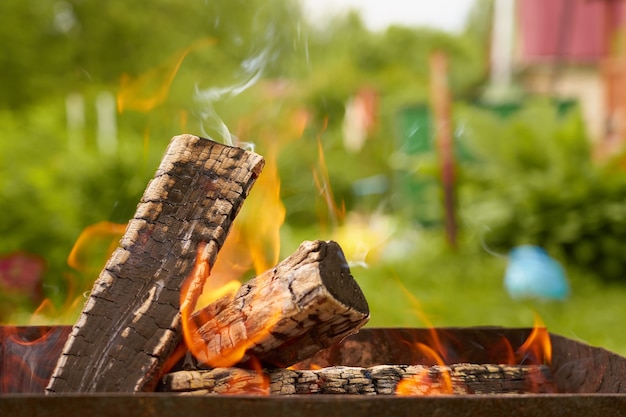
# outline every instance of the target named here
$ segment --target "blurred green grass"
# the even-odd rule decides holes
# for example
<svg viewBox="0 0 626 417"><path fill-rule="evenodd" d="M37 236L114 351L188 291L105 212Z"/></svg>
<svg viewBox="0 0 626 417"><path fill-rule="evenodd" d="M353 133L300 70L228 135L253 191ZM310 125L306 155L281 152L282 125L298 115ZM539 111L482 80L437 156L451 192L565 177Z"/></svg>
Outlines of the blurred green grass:
<svg viewBox="0 0 626 417"><path fill-rule="evenodd" d="M601 283L598 279L565 264L572 289L571 295L565 302L513 301L502 286L507 259L487 253L477 236L464 235L456 252L447 247L442 230L404 229L403 235L410 231L412 239L395 236L388 243L387 250L399 250L395 239L404 239L401 259L391 252L383 253L378 261L362 266L352 266L351 271L364 293L370 306L371 318L367 327L454 327L477 326L533 327L537 314L550 332L595 346L599 346L622 355L626 355L626 334L621 329L626 312L626 288L621 285ZM285 242L286 247L297 245L294 239L298 232L290 234L291 242Z"/></svg>

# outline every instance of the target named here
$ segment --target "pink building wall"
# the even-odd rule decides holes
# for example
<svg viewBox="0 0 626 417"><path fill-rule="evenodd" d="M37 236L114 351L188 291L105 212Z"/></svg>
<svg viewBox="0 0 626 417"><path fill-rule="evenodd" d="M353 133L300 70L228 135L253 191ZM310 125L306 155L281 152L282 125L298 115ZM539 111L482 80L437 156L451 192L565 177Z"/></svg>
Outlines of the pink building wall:
<svg viewBox="0 0 626 417"><path fill-rule="evenodd" d="M559 58L571 63L596 63L610 51L611 32L615 31L623 19L624 13L624 2L620 0L517 0L517 18L520 47L518 57L521 63L529 64L554 61Z"/></svg>

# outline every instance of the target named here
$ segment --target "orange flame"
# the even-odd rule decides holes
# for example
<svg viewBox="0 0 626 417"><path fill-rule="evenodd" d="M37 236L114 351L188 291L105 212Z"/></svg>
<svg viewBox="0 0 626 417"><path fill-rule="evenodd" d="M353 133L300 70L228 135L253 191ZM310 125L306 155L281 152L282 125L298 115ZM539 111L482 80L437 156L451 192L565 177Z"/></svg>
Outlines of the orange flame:
<svg viewBox="0 0 626 417"><path fill-rule="evenodd" d="M2 345L2 359L0 363L0 394L17 393L42 393L47 385L52 368L56 363L57 356L67 337L67 332L61 327L27 327L3 326L0 330L0 345Z"/></svg>
<svg viewBox="0 0 626 417"><path fill-rule="evenodd" d="M335 201L330 183L330 180L321 141L318 136L318 168L313 170L313 178L316 186L326 205L328 211L328 215L333 225L336 226L344 219L346 211L345 202L342 202L340 207Z"/></svg>
<svg viewBox="0 0 626 417"><path fill-rule="evenodd" d="M27 320L17 318L19 322L25 322L29 325L44 325L54 323L73 323L83 307L84 295L89 289L105 263L117 245L125 230L126 225L103 221L86 227L78 237L67 258L68 265L76 271L64 274L67 290L62 306L58 306L49 298L43 299L35 310L28 316Z"/></svg>
<svg viewBox="0 0 626 417"><path fill-rule="evenodd" d="M436 365L445 366L444 360L440 353L431 347L423 343L419 342L414 344L415 349L419 351L424 357L424 364L429 366Z"/></svg>
<svg viewBox="0 0 626 417"><path fill-rule="evenodd" d="M72 280L69 280L70 284L70 289L64 302L61 307L56 307L51 299L47 298L42 301L32 314L28 318L27 325L31 326L48 325L52 322L57 323L64 323L68 324L73 322L80 312L84 303L82 295L77 296Z"/></svg>
<svg viewBox="0 0 626 417"><path fill-rule="evenodd" d="M535 323L531 332L525 341L516 351L509 340L504 337L491 346L486 347L489 353L489 357L492 363L504 363L512 365L537 364L550 364L552 355L551 340L548 332L539 316L535 314ZM455 357L456 353L445 346L440 336L423 312L419 302L402 284L398 283L401 288L411 303L418 317L428 326L430 339L427 344L419 342L413 342L407 341L415 355L416 363L431 366L443 366L448 363L456 363L459 358ZM396 394L401 395L428 395L453 394L453 383L448 369L444 367L439 373L426 369L414 376L405 378L397 385ZM534 383L531 377L531 384Z"/></svg>
<svg viewBox="0 0 626 417"><path fill-rule="evenodd" d="M246 351L267 337L272 328L280 318L279 309L270 313L261 329L246 329L247 337L244 341L232 337L232 345L223 348L217 358L201 335L200 327L216 317L203 317L204 311L191 318L195 311L222 298L233 299L241 285L240 279L248 272L253 270L258 274L269 269L278 262L280 247L280 229L285 219L285 209L280 199L280 183L274 153L270 151L266 155L266 164L263 172L231 227L230 233L221 249L214 265L210 266L204 254L204 244L199 247L195 266L181 291L181 315L184 340L189 350L200 362L215 367L223 367L235 365L244 359ZM227 325L216 323L220 329Z"/></svg>
<svg viewBox="0 0 626 417"><path fill-rule="evenodd" d="M270 381L269 376L265 374L259 364L254 373L240 368L234 368L230 369L229 380L222 386L216 387L214 392L223 395L236 395L244 393L250 395L270 395Z"/></svg>
<svg viewBox="0 0 626 417"><path fill-rule="evenodd" d="M445 347L437 331L432 325L430 321L423 311L419 302L415 296L411 293L399 282L397 282L411 303L416 314L427 327L429 329L430 341L430 345L418 342L412 344L413 351L421 356L421 362L426 365L437 365L441 367L445 367L446 363L446 359L451 352ZM430 371L427 369L417 375L401 380L396 388L396 394L401 395L440 395L453 393L453 386L450 373L447 368L441 368L437 380L433 380Z"/></svg>
<svg viewBox="0 0 626 417"><path fill-rule="evenodd" d="M425 344L419 342L414 344L415 349L421 352L425 359L425 365L437 365L441 367L436 379L432 375L429 369L426 368L418 374L410 377L406 377L397 384L396 391L396 395L432 395L453 394L453 386L451 376L449 371L445 366L445 362L441 355L436 350Z"/></svg>
<svg viewBox="0 0 626 417"><path fill-rule="evenodd" d="M67 264L73 268L81 272L90 273L94 268L101 269L102 264L106 261L117 246L120 239L125 231L126 225L104 221L86 227L81 233L75 243L68 257ZM103 252L98 255L98 251Z"/></svg>
<svg viewBox="0 0 626 417"><path fill-rule="evenodd" d="M430 344L438 356L443 359L447 359L449 354L451 353L442 342L438 332L424 312L418 299L399 281L397 281L401 289L405 294L409 300L417 317L423 322L429 331L430 339Z"/></svg>
<svg viewBox="0 0 626 417"><path fill-rule="evenodd" d="M223 292L231 293L236 291L240 285L240 279L247 273L253 270L257 275L277 264L280 251L280 228L284 222L286 210L280 198L280 182L275 154L272 149L265 154L266 163L262 175L260 176L237 217L231 226L231 230L211 270L211 279L206 281L204 291L198 302L198 306L204 306L219 298Z"/></svg>
<svg viewBox="0 0 626 417"><path fill-rule="evenodd" d="M294 131L292 136L296 138L303 136L305 130L310 123L312 118L311 113L304 109L296 109L291 117L293 124L292 126Z"/></svg>
<svg viewBox="0 0 626 417"><path fill-rule="evenodd" d="M252 368L256 373L256 377L252 386L246 384L246 393L261 395L270 395L270 377L264 372L262 364L255 358L252 358L250 362L251 362Z"/></svg>
<svg viewBox="0 0 626 417"><path fill-rule="evenodd" d="M210 267L207 256L205 243L201 243L198 247L198 251L194 268L184 283L180 293L181 299L180 305L181 323L185 343L194 356L201 362L206 362L206 353L201 349L196 349L196 346L201 346L203 342L198 332L198 328L191 319L191 316L194 311L201 292L202 288L210 273Z"/></svg>
<svg viewBox="0 0 626 417"><path fill-rule="evenodd" d="M416 375L402 379L396 387L395 395L410 396L422 396L445 395L453 394L452 381L448 370L442 370L441 374L436 374L437 378L433 377L429 369L424 369L423 371Z"/></svg>
<svg viewBox="0 0 626 417"><path fill-rule="evenodd" d="M552 357L552 349L550 336L540 317L536 313L535 318L535 323L532 331L527 339L522 346L519 347L516 352L517 362L520 364L530 363L535 364L550 364Z"/></svg>
<svg viewBox="0 0 626 417"><path fill-rule="evenodd" d="M127 109L145 112L149 112L167 99L171 85L182 63L188 54L193 50L200 47L214 45L217 41L213 38L202 38L172 57L167 63L159 67L153 69L133 79L129 76L124 74L121 79L121 89L117 98L117 106L120 113Z"/></svg>
<svg viewBox="0 0 626 417"><path fill-rule="evenodd" d="M488 351L488 357L493 358L491 362L495 363L513 365L517 364L517 360L515 352L510 342L507 338L503 336L498 341L491 345L487 347Z"/></svg>
<svg viewBox="0 0 626 417"><path fill-rule="evenodd" d="M230 337L230 346L226 343L219 347L219 352L214 352L208 344L212 341L207 341L202 338L200 327L209 321L215 319L203 310L197 317L192 317L197 301L200 297L200 292L210 274L210 268L205 250L206 245L199 245L195 267L185 282L181 291L181 303L180 307L183 333L185 342L192 355L202 363L214 367L230 367L242 361L247 351L267 337L280 318L280 308L273 312L265 321L265 326L260 329L245 329L247 338L238 338L236 332L243 330L219 322L215 324L219 330L223 330ZM236 295L236 291L240 285L238 281L235 285L227 284L218 289L225 294L222 298L231 299Z"/></svg>

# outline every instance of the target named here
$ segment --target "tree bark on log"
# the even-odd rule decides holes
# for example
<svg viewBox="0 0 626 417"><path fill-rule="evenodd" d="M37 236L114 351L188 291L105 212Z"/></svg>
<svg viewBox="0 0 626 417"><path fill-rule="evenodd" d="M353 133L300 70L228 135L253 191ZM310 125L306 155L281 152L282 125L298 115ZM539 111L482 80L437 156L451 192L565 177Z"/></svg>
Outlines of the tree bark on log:
<svg viewBox="0 0 626 417"><path fill-rule="evenodd" d="M223 297L192 315L190 319L194 322L197 329L197 336L190 349L199 361L212 367L224 367L247 362L251 357L268 366L285 367L296 363L358 331L369 320L369 307L361 290L351 274L342 250L335 241L306 241L290 256L273 268L242 285L234 297Z"/></svg>
<svg viewBox="0 0 626 417"><path fill-rule="evenodd" d="M163 372L161 368L181 341L181 328L179 307L181 286L194 266L198 248L202 245L204 257L212 264L227 235L231 224L264 164L263 158L257 154L190 135L182 135L173 138L154 177L148 185L120 243L96 281L88 300L65 345L47 388L48 393L73 392L133 392L153 390Z"/></svg>
<svg viewBox="0 0 626 417"><path fill-rule="evenodd" d="M552 393L556 391L549 368L543 365L502 365L457 364L446 366L400 365L381 365L368 368L338 366L312 370L270 369L258 371L235 368L217 368L210 370L178 371L165 375L159 388L162 391L183 393L189 395L224 394L256 394L269 395L322 394L401 395L475 394Z"/></svg>

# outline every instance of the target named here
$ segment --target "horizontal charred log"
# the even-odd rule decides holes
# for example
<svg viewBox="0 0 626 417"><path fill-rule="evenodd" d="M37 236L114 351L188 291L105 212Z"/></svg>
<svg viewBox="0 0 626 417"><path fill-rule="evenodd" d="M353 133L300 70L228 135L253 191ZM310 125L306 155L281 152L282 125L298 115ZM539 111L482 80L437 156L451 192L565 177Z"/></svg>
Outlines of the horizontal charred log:
<svg viewBox="0 0 626 417"><path fill-rule="evenodd" d="M495 394L552 393L556 391L549 368L543 365L499 365L458 364L447 366L399 365L381 365L368 368L336 366L314 370L270 369L259 371L236 368L217 368L210 370L179 371L164 375L159 390L177 392L192 395L219 394L262 394L281 395L304 394L338 394L391 395L399 393L404 395L471 394Z"/></svg>

